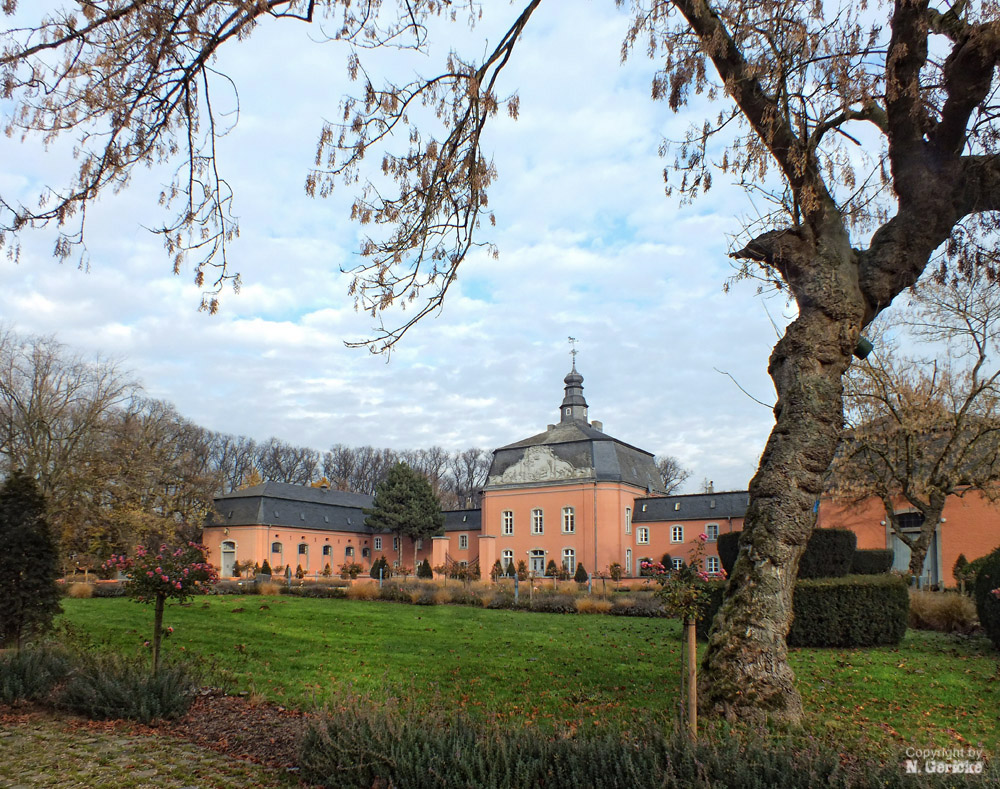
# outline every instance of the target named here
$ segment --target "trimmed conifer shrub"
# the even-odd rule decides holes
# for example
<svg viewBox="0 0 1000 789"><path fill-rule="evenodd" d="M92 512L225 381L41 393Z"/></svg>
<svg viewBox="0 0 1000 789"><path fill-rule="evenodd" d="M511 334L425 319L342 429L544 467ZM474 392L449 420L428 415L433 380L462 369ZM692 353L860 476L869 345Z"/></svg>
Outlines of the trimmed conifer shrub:
<svg viewBox="0 0 1000 789"><path fill-rule="evenodd" d="M741 531L722 533L718 535L716 546L720 561L727 576L731 576L738 554L739 542Z"/></svg>
<svg viewBox="0 0 1000 789"><path fill-rule="evenodd" d="M417 577L423 579L433 579L433 570L427 558L419 565L417 572Z"/></svg>
<svg viewBox="0 0 1000 789"><path fill-rule="evenodd" d="M555 577L559 574L559 569L556 564L555 561L550 559L546 567L545 571L545 575L549 577Z"/></svg>
<svg viewBox="0 0 1000 789"><path fill-rule="evenodd" d="M891 569L895 553L889 549L856 549L853 555L851 567L851 574L858 575L876 575L886 573Z"/></svg>
<svg viewBox="0 0 1000 789"><path fill-rule="evenodd" d="M505 569L505 575L512 578L516 576L516 570L512 560L507 565Z"/></svg>
<svg viewBox="0 0 1000 789"><path fill-rule="evenodd" d="M794 620L787 639L789 647L861 647L899 644L905 634L909 617L909 597L906 583L897 576L884 574L825 579L800 579L796 583L793 599ZM712 591L703 616L698 622L697 633L700 638L707 638L712 622L723 600L725 582L711 582Z"/></svg>
<svg viewBox="0 0 1000 789"><path fill-rule="evenodd" d="M266 558L261 566L260 574L269 576L273 574L272 569L267 559Z"/></svg>
<svg viewBox="0 0 1000 789"><path fill-rule="evenodd" d="M844 529L815 529L800 560L798 578L817 578L842 577L851 573L856 547L856 536L852 531ZM723 568L730 577L738 555L738 545L741 531L718 534L716 546Z"/></svg>
<svg viewBox="0 0 1000 789"><path fill-rule="evenodd" d="M844 577L850 573L856 548L857 539L855 533L846 529L818 528L813 531L800 561L798 575L798 579L831 578Z"/></svg>
<svg viewBox="0 0 1000 789"><path fill-rule="evenodd" d="M860 647L898 645L905 634L909 615L909 596L906 584L901 577L890 575L871 575L820 579L802 579L796 583L793 600L794 619L786 641L790 647Z"/></svg>
<svg viewBox="0 0 1000 789"><path fill-rule="evenodd" d="M0 487L0 647L21 647L27 639L45 632L61 609L60 594L56 582L59 574L56 544L47 521L45 500L33 478L16 470Z"/></svg>
<svg viewBox="0 0 1000 789"><path fill-rule="evenodd" d="M581 563L577 565L576 570L574 576L574 580L578 583L584 584L588 582L589 576L586 570L584 565Z"/></svg>
<svg viewBox="0 0 1000 789"><path fill-rule="evenodd" d="M977 614L981 625L996 649L1000 650L1000 548L989 555L981 565L977 573L974 591Z"/></svg>

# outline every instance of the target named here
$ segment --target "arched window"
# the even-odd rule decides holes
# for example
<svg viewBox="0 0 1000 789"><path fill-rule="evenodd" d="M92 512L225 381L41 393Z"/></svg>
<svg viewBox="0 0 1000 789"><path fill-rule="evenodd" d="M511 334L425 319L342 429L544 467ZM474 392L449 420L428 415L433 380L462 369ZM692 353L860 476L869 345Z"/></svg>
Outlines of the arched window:
<svg viewBox="0 0 1000 789"><path fill-rule="evenodd" d="M543 510L539 508L534 508L531 513L532 525L532 535L540 535L544 533L544 517Z"/></svg>
<svg viewBox="0 0 1000 789"><path fill-rule="evenodd" d="M672 525L670 533L670 539L671 543L684 543L684 529L683 525Z"/></svg>
<svg viewBox="0 0 1000 789"><path fill-rule="evenodd" d="M274 554L281 554L283 549L281 542L273 542L271 546L271 552Z"/></svg>
<svg viewBox="0 0 1000 789"><path fill-rule="evenodd" d="M566 572L572 575L576 570L576 565L575 550L571 548L565 548L562 553L562 565Z"/></svg>
<svg viewBox="0 0 1000 789"><path fill-rule="evenodd" d="M514 563L513 559L514 555L512 550L503 550L501 556L501 565L504 573L507 572L508 567L514 567Z"/></svg>
<svg viewBox="0 0 1000 789"><path fill-rule="evenodd" d="M325 557L332 557L333 553L332 552L332 546L328 545L324 545L322 551L322 555Z"/></svg>
<svg viewBox="0 0 1000 789"><path fill-rule="evenodd" d="M564 507L562 510L562 533L571 534L575 532L575 511L573 507Z"/></svg>
<svg viewBox="0 0 1000 789"><path fill-rule="evenodd" d="M354 546L348 545L345 550L345 557L349 558L353 558L355 554L354 551Z"/></svg>

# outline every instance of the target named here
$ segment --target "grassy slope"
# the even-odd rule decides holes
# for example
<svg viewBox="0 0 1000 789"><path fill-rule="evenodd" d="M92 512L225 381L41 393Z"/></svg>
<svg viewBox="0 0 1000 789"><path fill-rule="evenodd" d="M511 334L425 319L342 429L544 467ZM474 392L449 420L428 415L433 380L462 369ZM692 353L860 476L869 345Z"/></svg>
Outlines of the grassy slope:
<svg viewBox="0 0 1000 789"><path fill-rule="evenodd" d="M199 598L191 607L169 607L164 623L176 629L165 645L166 655L193 654L239 689L257 692L277 702L300 706L335 699L338 694L367 693L381 701L388 695L416 704L461 708L511 720L576 727L625 723L636 714L670 715L677 698L680 654L679 626L673 621L599 616L531 614L448 606L425 607L373 602L251 597ZM998 665L985 639L963 639L911 631L900 648L863 650L792 650L791 659L806 704L809 730L839 742L864 741L894 752L899 746L984 745L991 751L997 743ZM85 635L95 643L129 651L140 648L151 627L152 609L124 600L64 600L64 619L76 640Z"/></svg>

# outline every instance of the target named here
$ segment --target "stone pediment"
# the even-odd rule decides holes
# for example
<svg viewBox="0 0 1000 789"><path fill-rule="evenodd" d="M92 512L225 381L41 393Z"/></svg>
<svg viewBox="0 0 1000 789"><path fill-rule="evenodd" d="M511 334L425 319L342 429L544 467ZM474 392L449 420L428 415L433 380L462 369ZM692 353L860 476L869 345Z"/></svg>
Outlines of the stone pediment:
<svg viewBox="0 0 1000 789"><path fill-rule="evenodd" d="M488 485L500 485L588 478L592 476L592 469L579 469L556 456L548 446L533 446L527 448L522 458L516 463L507 468L502 474L491 476Z"/></svg>

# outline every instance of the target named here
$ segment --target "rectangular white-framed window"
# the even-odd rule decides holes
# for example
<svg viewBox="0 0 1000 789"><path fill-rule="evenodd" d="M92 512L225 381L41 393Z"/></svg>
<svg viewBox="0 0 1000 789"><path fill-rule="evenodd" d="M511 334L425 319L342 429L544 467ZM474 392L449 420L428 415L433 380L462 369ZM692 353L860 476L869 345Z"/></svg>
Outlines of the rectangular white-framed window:
<svg viewBox="0 0 1000 789"><path fill-rule="evenodd" d="M375 537L373 542L374 546L374 550L378 551L382 551L382 537Z"/></svg>
<svg viewBox="0 0 1000 789"><path fill-rule="evenodd" d="M573 575L576 571L576 565L575 550L571 548L565 548L562 552L562 565L565 571L571 575Z"/></svg>
<svg viewBox="0 0 1000 789"><path fill-rule="evenodd" d="M638 527L636 530L636 544L649 544L649 527Z"/></svg>
<svg viewBox="0 0 1000 789"><path fill-rule="evenodd" d="M707 556L705 559L705 568L708 573L713 574L719 574L721 569L720 560L718 556Z"/></svg>
<svg viewBox="0 0 1000 789"><path fill-rule="evenodd" d="M542 508L534 508L531 513L531 533L534 535L540 535L544 533L544 516Z"/></svg>
<svg viewBox="0 0 1000 789"><path fill-rule="evenodd" d="M625 507L625 534L631 534L632 528L632 509L629 507Z"/></svg>
<svg viewBox="0 0 1000 789"><path fill-rule="evenodd" d="M708 542L717 542L719 531L719 524L711 523L706 525L705 532Z"/></svg>
<svg viewBox="0 0 1000 789"><path fill-rule="evenodd" d="M575 533L575 511L573 507L564 507L562 510L562 533L569 534Z"/></svg>
<svg viewBox="0 0 1000 789"><path fill-rule="evenodd" d="M514 555L513 550L503 550L501 554L501 564L503 572L507 574L509 568L514 570Z"/></svg>
<svg viewBox="0 0 1000 789"><path fill-rule="evenodd" d="M398 552L400 549L400 539L398 536L394 536L396 537L393 537L393 550Z"/></svg>
<svg viewBox="0 0 1000 789"><path fill-rule="evenodd" d="M502 536L513 536L514 532L514 516L512 511L503 511L501 521L501 532Z"/></svg>
<svg viewBox="0 0 1000 789"><path fill-rule="evenodd" d="M672 569L676 570L680 570L684 565L684 560L679 557L672 557L671 561Z"/></svg>
<svg viewBox="0 0 1000 789"><path fill-rule="evenodd" d="M683 543L684 539L684 527L681 525L672 525L670 533L670 543Z"/></svg>
<svg viewBox="0 0 1000 789"><path fill-rule="evenodd" d="M459 537L459 549L463 550L467 550L469 546L469 539L467 534L460 534Z"/></svg>

